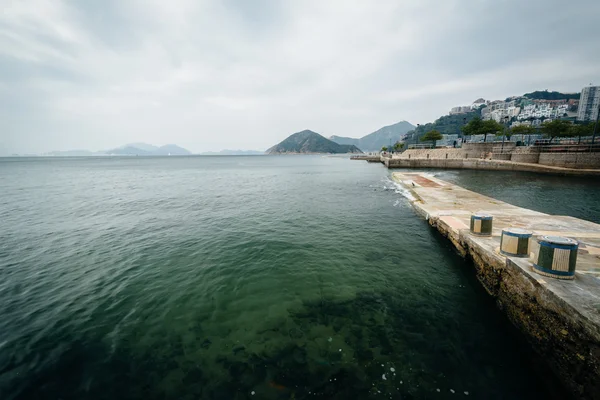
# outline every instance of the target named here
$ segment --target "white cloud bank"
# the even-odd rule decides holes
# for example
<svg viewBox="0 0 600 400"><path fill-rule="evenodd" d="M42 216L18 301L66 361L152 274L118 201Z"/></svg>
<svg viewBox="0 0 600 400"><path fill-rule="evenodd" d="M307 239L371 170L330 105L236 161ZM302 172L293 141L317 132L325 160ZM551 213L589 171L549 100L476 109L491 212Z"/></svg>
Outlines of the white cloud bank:
<svg viewBox="0 0 600 400"><path fill-rule="evenodd" d="M596 27L600 3L594 0L581 0L568 3L556 1L443 1L251 1L239 0L215 1L115 1L3 0L0 12L0 153L31 152L81 148L101 150L129 142L176 143L195 152L228 148L264 149L296 131L307 128L329 135L361 136L382 126L405 119L415 124L429 122L456 105L466 104L478 97L501 98L538 89L574 91L591 82L600 83L600 44Z"/></svg>

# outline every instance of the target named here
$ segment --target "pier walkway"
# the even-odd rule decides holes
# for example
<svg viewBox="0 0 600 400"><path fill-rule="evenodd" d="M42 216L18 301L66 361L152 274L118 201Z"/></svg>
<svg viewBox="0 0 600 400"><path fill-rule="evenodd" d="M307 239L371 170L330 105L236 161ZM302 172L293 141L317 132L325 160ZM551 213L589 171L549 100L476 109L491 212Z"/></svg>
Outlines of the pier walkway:
<svg viewBox="0 0 600 400"><path fill-rule="evenodd" d="M381 160L381 156L378 154L365 154L361 155L355 155L350 157L351 160L361 160L371 162L382 162Z"/></svg>
<svg viewBox="0 0 600 400"><path fill-rule="evenodd" d="M497 306L504 311L513 324L523 332L536 351L544 358L559 380L578 398L600 399L600 225L568 216L551 215L515 206L468 190L422 173L402 173L392 173L394 180L400 183L410 191L413 197L411 201L416 211L452 242L461 254L473 260L477 277L488 293L496 298ZM520 227L534 232L532 242L539 235L565 236L579 241L576 278L572 282L541 276L533 271L531 262L526 258L507 257L499 253L501 230L508 227ZM494 216L492 237L473 236L469 231L470 215L476 212L484 212Z"/></svg>

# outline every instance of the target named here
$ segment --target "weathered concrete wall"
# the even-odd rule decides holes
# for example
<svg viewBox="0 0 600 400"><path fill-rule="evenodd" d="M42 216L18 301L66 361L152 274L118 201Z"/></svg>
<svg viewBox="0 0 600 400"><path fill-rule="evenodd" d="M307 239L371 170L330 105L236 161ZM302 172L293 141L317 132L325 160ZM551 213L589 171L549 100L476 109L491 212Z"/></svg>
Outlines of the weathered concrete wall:
<svg viewBox="0 0 600 400"><path fill-rule="evenodd" d="M515 162L526 163L538 163L540 153L540 149L536 147L522 146L524 147L519 147L515 148L511 154L511 161Z"/></svg>
<svg viewBox="0 0 600 400"><path fill-rule="evenodd" d="M539 160L540 153L533 153L527 154L523 153L525 154L512 154L510 160L514 162L523 163L528 163L537 164Z"/></svg>
<svg viewBox="0 0 600 400"><path fill-rule="evenodd" d="M475 159L411 159L395 158L391 159L385 158L381 158L384 165L389 168L411 168L415 169L420 168L459 169L492 170L524 171L562 175L593 176L600 176L600 169L569 169L537 164L518 163L510 161Z"/></svg>
<svg viewBox="0 0 600 400"><path fill-rule="evenodd" d="M546 165L570 168L600 168L600 153L593 153L587 152L585 153L541 153L539 157L539 164Z"/></svg>
<svg viewBox="0 0 600 400"><path fill-rule="evenodd" d="M423 168L450 169L500 170L533 172L559 175L580 176L600 176L600 169L568 168L537 164L521 163L510 161L498 160L476 159L469 158L467 159L431 159L421 158L415 159L395 158L391 159L382 157L381 160L384 165L389 168L410 168L414 169Z"/></svg>
<svg viewBox="0 0 600 400"><path fill-rule="evenodd" d="M412 149L393 155L392 159L382 156L381 161L390 168L428 168L510 170L560 173L577 175L577 173L549 169L544 166L577 169L600 169L600 153L540 153L540 147L516 147L514 143L505 142L503 150L501 143L492 142L490 143L466 143L463 148L433 149ZM505 161L505 163L494 163L489 161ZM486 162L479 164L478 160ZM583 175L589 175L586 171Z"/></svg>
<svg viewBox="0 0 600 400"><path fill-rule="evenodd" d="M393 158L408 159L454 159L465 158L465 152L461 149L450 148L448 149L425 149L407 150L399 154L395 154Z"/></svg>
<svg viewBox="0 0 600 400"><path fill-rule="evenodd" d="M524 274L522 269L510 259L483 247L470 235L468 230L455 231L439 218L427 215L429 224L450 240L461 255L473 261L476 276L486 291L495 298L498 308L504 312L512 323L524 334L536 352L543 356L548 366L575 398L600 400L600 332L597 326L584 318L566 302L547 289L529 274ZM424 210L418 212L423 216ZM418 203L414 203L418 211Z"/></svg>
<svg viewBox="0 0 600 400"><path fill-rule="evenodd" d="M579 314L563 301L548 291L536 280L521 273L518 266L508 259L505 268L501 271L496 300L498 307L502 309L514 325L523 332L528 332L527 338L537 352L545 357L550 367L563 383L577 398L590 399L600 399L600 335L597 328L584 319L579 318Z"/></svg>
<svg viewBox="0 0 600 400"><path fill-rule="evenodd" d="M548 290L537 280L526 274L509 258L502 257L479 246L467 232L461 232L459 242L461 246L475 265L476 275L488 293L496 298L497 305L520 331L525 333L527 339L536 351L543 356L550 368L576 398L591 399L600 399L600 333L595 325L584 319L564 301Z"/></svg>
<svg viewBox="0 0 600 400"><path fill-rule="evenodd" d="M492 153L492 159L495 160L503 160L510 161L511 159L511 154L509 153Z"/></svg>
<svg viewBox="0 0 600 400"><path fill-rule="evenodd" d="M592 250L600 241L600 225L570 217L549 215L511 205L479 194L427 175L411 172L393 173L393 179L402 184L415 197L411 202L418 214L422 216L444 236L448 238L462 255L472 260L476 276L484 288L495 300L498 307L522 333L542 359L548 370L544 372L551 383L560 383L571 392L576 399L600 400L600 285L598 269L600 263ZM572 237L584 244L578 254L578 270L575 281L563 281L544 277L534 272L530 259L505 257L499 253L500 233L503 228L521 226L538 234L552 230L558 235ZM490 237L473 236L469 230L470 214L479 209L494 214L494 229ZM513 164L505 162L474 160L479 162Z"/></svg>
<svg viewBox="0 0 600 400"><path fill-rule="evenodd" d="M474 144L465 144L463 148L433 149L415 149L407 150L399 154L395 154L393 158L408 159L458 159L473 158L477 159L486 158L510 160L510 153L517 150L514 143L505 143L503 150L501 143L476 143Z"/></svg>
<svg viewBox="0 0 600 400"><path fill-rule="evenodd" d="M464 143L461 148L466 151L477 153L489 153L494 152L495 147L502 147L502 142L487 142L483 143ZM505 142L503 146L505 151L512 151L516 146L516 142Z"/></svg>

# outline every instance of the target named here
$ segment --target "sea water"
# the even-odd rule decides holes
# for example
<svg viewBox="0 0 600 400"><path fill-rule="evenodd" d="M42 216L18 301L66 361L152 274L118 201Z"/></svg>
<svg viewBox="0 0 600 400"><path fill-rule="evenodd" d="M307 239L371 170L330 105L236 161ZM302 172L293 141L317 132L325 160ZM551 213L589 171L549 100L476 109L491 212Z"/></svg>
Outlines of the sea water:
<svg viewBox="0 0 600 400"><path fill-rule="evenodd" d="M436 398L521 399L561 397L549 381L542 380L537 359L474 278L471 265L459 257L449 243L414 213L404 193L389 178L389 171L381 166L335 157L303 156L229 157L16 158L0 160L0 399L405 399ZM571 179L535 176L536 189L517 176L463 171L455 172L429 171L442 177L529 208L558 206L562 212L584 217L598 214L598 205L556 200L555 192L598 198L599 189ZM493 176L500 177L501 188L485 183ZM538 200L546 192L550 199Z"/></svg>

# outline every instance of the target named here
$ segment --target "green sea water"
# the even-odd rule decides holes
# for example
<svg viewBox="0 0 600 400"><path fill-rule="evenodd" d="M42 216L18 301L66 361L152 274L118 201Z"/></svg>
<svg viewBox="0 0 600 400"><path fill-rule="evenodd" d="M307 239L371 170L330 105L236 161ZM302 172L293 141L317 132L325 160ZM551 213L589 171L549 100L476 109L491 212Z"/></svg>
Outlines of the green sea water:
<svg viewBox="0 0 600 400"><path fill-rule="evenodd" d="M0 399L441 399L450 398L501 399L562 398L562 393L546 378L538 360L473 277L471 266L457 255L451 245L415 214L400 189L390 181L387 169L342 158L310 156L260 157L166 157L162 158L0 159ZM504 189L482 185L534 209L536 197L520 196L524 183L504 178ZM573 180L535 176L541 186L576 194L583 187ZM442 178L477 186L483 175L468 171L439 173ZM564 202L563 211L576 213L597 206Z"/></svg>

